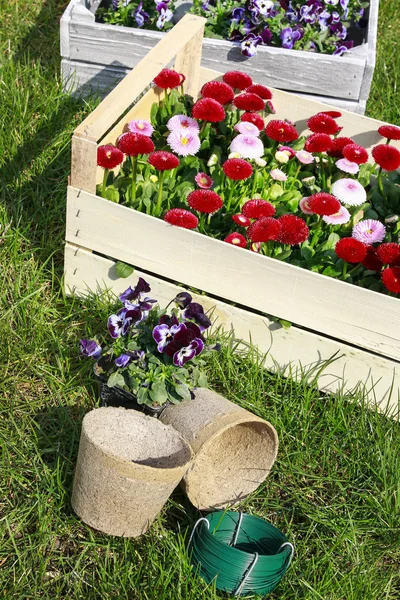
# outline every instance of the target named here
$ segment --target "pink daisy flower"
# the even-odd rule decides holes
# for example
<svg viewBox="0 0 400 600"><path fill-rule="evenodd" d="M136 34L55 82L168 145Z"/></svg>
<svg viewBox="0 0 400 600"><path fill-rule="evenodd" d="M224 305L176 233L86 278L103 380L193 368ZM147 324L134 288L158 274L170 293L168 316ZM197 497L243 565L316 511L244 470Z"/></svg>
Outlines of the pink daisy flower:
<svg viewBox="0 0 400 600"><path fill-rule="evenodd" d="M240 134L234 138L230 146L231 152L238 152L241 157L250 159L259 158L264 155L264 146L261 140L257 136Z"/></svg>
<svg viewBox="0 0 400 600"><path fill-rule="evenodd" d="M359 206L366 202L367 198L366 192L363 186L356 180L348 178L344 178L336 181L332 186L332 194L340 201L349 206Z"/></svg>
<svg viewBox="0 0 400 600"><path fill-rule="evenodd" d="M305 214L312 215L315 213L314 212L310 210L308 203L309 197L304 197L300 200L299 204L300 210Z"/></svg>
<svg viewBox="0 0 400 600"><path fill-rule="evenodd" d="M294 157L296 153L291 147L287 146L279 146L278 150L282 152L286 152L290 158Z"/></svg>
<svg viewBox="0 0 400 600"><path fill-rule="evenodd" d="M260 130L253 123L245 121L236 124L234 128L237 131L241 134L254 136L258 137L260 133Z"/></svg>
<svg viewBox="0 0 400 600"><path fill-rule="evenodd" d="M199 151L201 143L200 139L196 133L189 131L185 132L181 131L174 131L170 133L167 139L167 142L171 149L177 154L181 156L195 155Z"/></svg>
<svg viewBox="0 0 400 600"><path fill-rule="evenodd" d="M300 163L307 165L313 163L314 161L314 157L311 153L304 150L300 150L295 153L296 158L298 159Z"/></svg>
<svg viewBox="0 0 400 600"><path fill-rule="evenodd" d="M272 178L273 179L277 181L283 182L287 180L287 176L282 170L278 169L274 169L270 171L270 175Z"/></svg>
<svg viewBox="0 0 400 600"><path fill-rule="evenodd" d="M384 240L386 232L385 226L379 221L371 219L361 221L354 226L352 232L352 237L361 242L368 244L372 244L380 242Z"/></svg>
<svg viewBox="0 0 400 600"><path fill-rule="evenodd" d="M200 129L198 122L194 119L185 115L176 115L169 119L167 124L167 128L172 132L177 132L190 133L198 134Z"/></svg>
<svg viewBox="0 0 400 600"><path fill-rule="evenodd" d="M359 171L359 165L344 158L340 159L335 163L338 168L342 171L353 175L358 173Z"/></svg>
<svg viewBox="0 0 400 600"><path fill-rule="evenodd" d="M328 215L322 216L322 220L326 223L332 225L339 225L343 224L348 223L351 217L350 213L349 213L348 209L343 206L341 206L338 212L332 215L326 216Z"/></svg>
<svg viewBox="0 0 400 600"><path fill-rule="evenodd" d="M200 188L207 189L211 188L214 182L213 181L210 176L202 172L199 172L195 177L195 181Z"/></svg>
<svg viewBox="0 0 400 600"><path fill-rule="evenodd" d="M154 130L154 129L150 122L146 120L139 119L135 119L135 120L130 121L127 126L129 131L136 133L139 133L145 135L149 137L151 136Z"/></svg>

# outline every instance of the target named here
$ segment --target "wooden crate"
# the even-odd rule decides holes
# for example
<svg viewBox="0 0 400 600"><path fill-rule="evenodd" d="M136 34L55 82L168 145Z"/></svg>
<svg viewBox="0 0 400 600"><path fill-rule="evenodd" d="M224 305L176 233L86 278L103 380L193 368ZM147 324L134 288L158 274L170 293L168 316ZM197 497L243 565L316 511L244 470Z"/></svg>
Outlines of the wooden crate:
<svg viewBox="0 0 400 600"><path fill-rule="evenodd" d="M375 62L379 0L370 0L369 24L366 41L341 57L275 48L259 47L256 56L247 60L232 42L205 38L203 42L202 66L224 72L234 69L244 70L252 76L256 82L277 88L294 92L360 114L364 114L372 79ZM62 76L66 89L76 89L85 94L92 90L99 91L104 94L109 91L164 37L164 33L97 23L94 16L101 0L71 0L61 20L61 40Z"/></svg>
<svg viewBox="0 0 400 600"><path fill-rule="evenodd" d="M174 68L187 74L186 91L195 95L203 83L222 74L200 67L203 20L188 14L106 98L75 131L72 141L72 170L68 192L65 267L65 283L67 291L78 294L109 288L118 294L143 271L162 302L168 302L176 289L174 281L199 289L219 300L204 297L208 307L215 307L218 323L234 328L237 337L253 341L265 352L270 349L267 367L284 369L290 364L296 373L302 368L315 368L335 354L335 360L325 368L319 382L320 389L353 391L357 385L368 400L395 410L398 402L400 382L400 303L398 299L367 290L235 247L192 231L170 226L163 221L95 196L96 183L101 181L102 174L96 165L97 145L115 141L127 121L136 118L148 118L151 106L157 97L153 87L132 107L132 98L138 97L158 72L176 56ZM306 131L306 118L323 109L324 105L281 91L273 90L278 117L296 121L299 132ZM377 130L380 122L346 112L342 116L343 133L369 149L381 140ZM117 279L113 260L121 260L135 266L139 270L128 280ZM264 315L274 315L295 324L287 331ZM229 303L247 307L239 308Z"/></svg>

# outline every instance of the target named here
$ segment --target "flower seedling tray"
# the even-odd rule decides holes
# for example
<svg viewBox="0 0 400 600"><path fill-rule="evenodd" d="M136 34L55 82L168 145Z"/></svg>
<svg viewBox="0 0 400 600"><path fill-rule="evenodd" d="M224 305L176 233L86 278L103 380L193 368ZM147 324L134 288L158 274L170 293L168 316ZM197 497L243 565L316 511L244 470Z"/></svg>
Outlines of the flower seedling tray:
<svg viewBox="0 0 400 600"><path fill-rule="evenodd" d="M247 60L232 42L208 38L203 39L202 66L224 72L234 69L244 70L259 83L300 94L360 114L364 114L372 79L375 64L379 0L370 0L369 21L366 37L363 43L342 56L334 56L262 46L258 47L257 55ZM77 90L84 94L92 90L105 94L147 55L149 51L167 34L159 32L99 23L95 21L95 14L101 0L71 0L61 20L61 37L62 75L65 88Z"/></svg>
<svg viewBox="0 0 400 600"><path fill-rule="evenodd" d="M351 392L357 388L368 401L396 410L400 384L400 301L396 298L368 290L239 248L189 230L173 227L161 220L96 196L96 183L101 182L102 174L97 166L97 144L114 143L128 121L134 118L149 118L151 106L158 98L156 88L152 87L132 106L132 99L139 97L162 68L175 59L175 69L186 74L185 92L196 96L202 84L222 74L201 67L201 40L205 20L187 14L76 129L72 141L72 168L68 192L65 261L65 284L67 292L82 295L107 288L119 294L142 275L150 284L154 293L166 304L178 289L174 281L202 291L201 303L213 312L217 325L233 328L238 339L250 340L266 353L266 366L271 369L290 369L294 378L308 370L314 376L321 368L322 362L333 358L318 377L318 385L322 390ZM295 120L299 134L306 130L306 119L326 107L317 102L274 89L274 100L278 118ZM358 143L369 149L381 140L377 132L380 122L344 111L341 121L344 136L350 136ZM131 264L137 269L129 279L117 279L114 262L119 260ZM293 326L286 330L265 314L292 322Z"/></svg>

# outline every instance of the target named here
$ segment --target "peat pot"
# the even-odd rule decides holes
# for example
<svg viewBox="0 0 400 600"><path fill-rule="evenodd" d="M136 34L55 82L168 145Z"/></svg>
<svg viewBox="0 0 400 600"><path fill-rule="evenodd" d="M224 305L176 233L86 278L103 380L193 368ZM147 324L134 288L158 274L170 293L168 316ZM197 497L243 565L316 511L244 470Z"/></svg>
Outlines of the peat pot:
<svg viewBox="0 0 400 600"><path fill-rule="evenodd" d="M190 445L195 455L192 463L183 479L184 488L192 504L202 511L233 505L242 500L259 486L267 477L276 459L278 448L278 437L273 425L212 391L204 388L199 388L196 392L193 400L183 402L177 405L170 405L163 412L160 419L164 424L172 425L185 439Z"/></svg>
<svg viewBox="0 0 400 600"><path fill-rule="evenodd" d="M147 531L190 465L192 453L189 445L178 432L171 427L139 412L112 407L95 409L84 416L72 496L72 507L81 519L93 528L108 534L126 537L136 537Z"/></svg>

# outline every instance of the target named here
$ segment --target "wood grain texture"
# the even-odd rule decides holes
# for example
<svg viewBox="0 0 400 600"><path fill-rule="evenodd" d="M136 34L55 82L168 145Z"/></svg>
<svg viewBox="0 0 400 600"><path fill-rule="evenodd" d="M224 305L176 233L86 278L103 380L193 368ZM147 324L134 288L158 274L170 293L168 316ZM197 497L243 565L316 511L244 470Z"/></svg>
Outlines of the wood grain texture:
<svg viewBox="0 0 400 600"><path fill-rule="evenodd" d="M135 68L102 102L84 121L77 129L77 132L90 136L98 140L120 119L120 115L126 111L132 103L151 82L163 67L167 66L195 35L204 28L205 19L191 15L186 15L146 56Z"/></svg>
<svg viewBox="0 0 400 600"><path fill-rule="evenodd" d="M396 360L400 360L400 300L311 272L286 263L250 252L188 230L172 227L163 221L70 187L68 193L66 241L174 280L230 301L245 305L252 309L288 320L298 325Z"/></svg>
<svg viewBox="0 0 400 600"><path fill-rule="evenodd" d="M393 413L397 410L400 384L399 365L392 361L300 329L293 326L287 331L267 318L208 297L194 294L194 300L203 304L206 311L210 311L216 326L222 325L227 331L233 328L237 339L251 341L264 353L268 353L265 360L265 367L272 371L286 371L286 374L298 378L305 372L310 374L310 380L324 363L336 354L336 359L324 368L317 381L319 389L333 393L342 391L363 396L373 405L378 404L382 410L389 408ZM100 293L109 290L118 295L129 286L135 284L139 276L144 277L151 285L153 297L159 300L161 307L165 307L182 288L140 271L136 271L127 279L117 278L113 261L88 252L81 248L67 243L65 249L65 287L67 293L85 297L89 292Z"/></svg>
<svg viewBox="0 0 400 600"><path fill-rule="evenodd" d="M199 92L200 71L201 67L202 48L202 44L204 32L204 25L181 50L177 53L174 65L174 69L179 73L185 74L186 78L183 87L185 92L195 98Z"/></svg>
<svg viewBox="0 0 400 600"><path fill-rule="evenodd" d="M96 140L89 138L84 138L78 135L74 135L72 139L71 174L70 179L71 185L94 194L96 193L97 154L97 145Z"/></svg>

